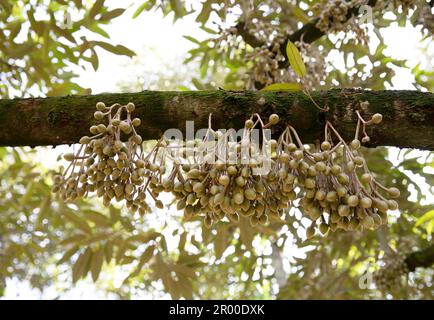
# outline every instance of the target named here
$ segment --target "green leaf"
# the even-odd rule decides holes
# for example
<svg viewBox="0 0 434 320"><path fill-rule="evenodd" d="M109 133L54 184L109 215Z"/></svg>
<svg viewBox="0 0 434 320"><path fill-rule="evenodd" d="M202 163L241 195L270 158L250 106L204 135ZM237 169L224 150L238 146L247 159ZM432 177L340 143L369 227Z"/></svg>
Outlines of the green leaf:
<svg viewBox="0 0 434 320"><path fill-rule="evenodd" d="M275 83L277 84L272 84L267 86L260 90L263 91L297 91L301 90L301 86L297 83Z"/></svg>
<svg viewBox="0 0 434 320"><path fill-rule="evenodd" d="M98 278L101 271L104 260L104 249L105 248L101 247L92 255L91 268L91 272L93 281L96 282Z"/></svg>
<svg viewBox="0 0 434 320"><path fill-rule="evenodd" d="M190 36L184 35L183 36L184 38L196 44L201 44L199 43L201 42L196 39Z"/></svg>
<svg viewBox="0 0 434 320"><path fill-rule="evenodd" d="M105 12L107 13L102 14L99 20L100 21L109 21L121 15L122 15L125 10L126 9L119 8L111 11Z"/></svg>
<svg viewBox="0 0 434 320"><path fill-rule="evenodd" d="M43 230L43 221L45 217L47 217L50 207L51 209L51 204L52 200L50 196L47 196L43 201L40 208L37 218L35 222L35 229L36 231L40 231Z"/></svg>
<svg viewBox="0 0 434 320"><path fill-rule="evenodd" d="M99 46L104 49L110 52L114 53L118 55L125 55L131 57L135 55L135 53L129 49L124 46L120 45L117 45L115 46L108 43L97 41L93 41L94 44Z"/></svg>
<svg viewBox="0 0 434 320"><path fill-rule="evenodd" d="M137 18L147 7L148 6L148 2L146 1L144 1L137 9L134 13L133 15L133 19Z"/></svg>
<svg viewBox="0 0 434 320"><path fill-rule="evenodd" d="M143 267L153 256L154 250L155 250L155 246L153 245L151 246L149 246L141 256L139 262L132 272L128 275L126 279L124 279L123 284L126 284L130 279L135 277L140 274L141 271Z"/></svg>
<svg viewBox="0 0 434 320"><path fill-rule="evenodd" d="M208 0L203 4L202 9L198 16L197 15L196 21L201 23L204 24L208 21L212 9L211 4L212 6L212 1Z"/></svg>
<svg viewBox="0 0 434 320"><path fill-rule="evenodd" d="M71 222L77 227L86 233L91 234L92 234L92 230L89 226L85 220L78 216L70 212L66 211L64 213L64 217L67 218L65 219Z"/></svg>
<svg viewBox="0 0 434 320"><path fill-rule="evenodd" d="M107 242L104 247L104 253L105 259L107 263L110 263L113 256L113 249L114 243L111 241L107 241Z"/></svg>
<svg viewBox="0 0 434 320"><path fill-rule="evenodd" d="M184 251L178 258L177 262L180 263L186 264L190 264L194 263L199 262L199 259L204 255L202 254L193 254L191 255L187 253Z"/></svg>
<svg viewBox="0 0 434 320"><path fill-rule="evenodd" d="M21 204L24 205L28 204L34 192L35 185L36 184L31 181L28 185L27 189L25 193L20 200Z"/></svg>
<svg viewBox="0 0 434 320"><path fill-rule="evenodd" d="M180 252L184 251L187 237L187 233L185 232L184 232L180 235L180 239L178 245L178 249Z"/></svg>
<svg viewBox="0 0 434 320"><path fill-rule="evenodd" d="M127 238L128 243L129 242L133 242L137 241L141 243L146 243L152 240L154 240L161 235L159 232L154 231L150 231L145 233L140 233L136 235L133 235Z"/></svg>
<svg viewBox="0 0 434 320"><path fill-rule="evenodd" d="M72 277L73 283L75 283L81 278L85 276L88 264L90 260L92 254L92 250L88 247L85 252L79 256L79 257L75 263L72 270Z"/></svg>
<svg viewBox="0 0 434 320"><path fill-rule="evenodd" d="M427 224L426 229L427 233L430 235L431 235L434 228L434 220L432 220Z"/></svg>
<svg viewBox="0 0 434 320"><path fill-rule="evenodd" d="M103 231L105 232L94 233L96 234L91 235L84 240L81 241L81 243L85 245L89 245L91 244L102 240L106 240L111 237L112 233L111 232Z"/></svg>
<svg viewBox="0 0 434 320"><path fill-rule="evenodd" d="M289 40L288 40L286 48L286 53L291 66L296 73L301 77L304 77L306 74L306 68L299 51L295 45Z"/></svg>
<svg viewBox="0 0 434 320"><path fill-rule="evenodd" d="M90 59L90 61L95 71L98 69L99 65L99 60L98 56L96 52L93 48L91 48L91 52L92 52Z"/></svg>
<svg viewBox="0 0 434 320"><path fill-rule="evenodd" d="M179 281L178 280L178 285L180 289L183 296L187 299L192 300L193 298L193 292L192 281L180 274L177 274Z"/></svg>
<svg viewBox="0 0 434 320"><path fill-rule="evenodd" d="M427 212L417 220L415 225L416 227L421 225L430 220L434 219L434 210L431 210Z"/></svg>
<svg viewBox="0 0 434 320"><path fill-rule="evenodd" d="M9 31L10 29L10 33L9 37L10 39L14 39L17 36L21 29L22 23L21 21L11 21L11 22L7 24Z"/></svg>
<svg viewBox="0 0 434 320"><path fill-rule="evenodd" d="M303 22L303 24L310 22L310 19L308 15L301 9L298 6L290 4L289 7L295 17L301 22Z"/></svg>
<svg viewBox="0 0 434 320"><path fill-rule="evenodd" d="M57 263L57 265L59 265L66 262L78 251L79 247L76 245L70 249L66 251L62 257Z"/></svg>
<svg viewBox="0 0 434 320"><path fill-rule="evenodd" d="M96 0L95 3L89 12L89 17L92 18L93 18L99 13L103 6L105 0Z"/></svg>
<svg viewBox="0 0 434 320"><path fill-rule="evenodd" d="M155 249L155 245L152 245L148 247L141 256L138 264L137 268L141 270L141 269L144 265L146 263L153 257L153 254Z"/></svg>
<svg viewBox="0 0 434 320"><path fill-rule="evenodd" d="M174 15L175 20L185 15L185 9L182 2L179 0L170 0L171 8L173 11L175 15L175 17Z"/></svg>
<svg viewBox="0 0 434 320"><path fill-rule="evenodd" d="M110 35L104 30L96 24L91 24L93 25L86 26L86 28L95 33L100 34L100 35L109 39L110 37Z"/></svg>
<svg viewBox="0 0 434 320"><path fill-rule="evenodd" d="M116 263L120 263L120 262L124 257L127 250L128 249L127 244L126 242L121 242L121 243L118 247L115 259Z"/></svg>
<svg viewBox="0 0 434 320"><path fill-rule="evenodd" d="M110 226L109 219L109 218L98 212L90 210L85 210L84 212L87 219L93 222L99 227L106 228Z"/></svg>
<svg viewBox="0 0 434 320"><path fill-rule="evenodd" d="M178 274L181 274L185 276L185 277L194 278L196 275L195 270L183 264L172 264L168 266L170 269Z"/></svg>
<svg viewBox="0 0 434 320"><path fill-rule="evenodd" d="M79 234L72 236L63 240L58 244L61 245L65 245L73 243L76 243L81 241L87 238L86 235L82 234Z"/></svg>
<svg viewBox="0 0 434 320"><path fill-rule="evenodd" d="M241 216L239 221L240 235L241 242L246 246L247 250L251 250L252 248L252 242L255 235L255 231L254 230L251 226L249 222L248 218L244 217Z"/></svg>
<svg viewBox="0 0 434 320"><path fill-rule="evenodd" d="M229 238L226 226L222 225L218 228L216 237L214 243L214 249L215 251L216 259L220 259L222 256L227 247Z"/></svg>

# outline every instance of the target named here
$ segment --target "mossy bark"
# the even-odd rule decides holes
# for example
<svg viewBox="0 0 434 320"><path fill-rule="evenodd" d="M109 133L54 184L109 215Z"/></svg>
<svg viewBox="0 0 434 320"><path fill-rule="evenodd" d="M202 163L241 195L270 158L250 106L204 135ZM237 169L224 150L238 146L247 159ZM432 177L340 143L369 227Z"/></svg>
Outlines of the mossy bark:
<svg viewBox="0 0 434 320"><path fill-rule="evenodd" d="M378 112L383 114L383 122L379 125L369 126L368 130L371 140L368 146L376 146L381 145L434 150L434 94L415 91L372 91L352 89L336 90L310 92L312 97L319 105L329 107L327 112L320 112L303 92L269 92L247 91L201 91L169 92L147 91L135 93L112 93L93 95L0 100L0 146L23 146L54 145L76 143L81 136L89 134L88 128L95 123L93 116L96 102L102 101L107 104L135 102L136 107L135 116L141 118L142 123L138 130L144 139L157 139L169 128L185 129L186 121L194 121L195 130L208 127L208 115L212 112L212 124L215 129L229 128L242 129L245 120L254 112L266 117L272 113L279 114L281 121L274 131L276 135L289 123L297 129L304 143L312 143L322 138L325 120L331 121L345 139L352 140L357 119L354 111L360 109L359 102L369 101L369 108L360 111L367 120L371 115Z"/></svg>

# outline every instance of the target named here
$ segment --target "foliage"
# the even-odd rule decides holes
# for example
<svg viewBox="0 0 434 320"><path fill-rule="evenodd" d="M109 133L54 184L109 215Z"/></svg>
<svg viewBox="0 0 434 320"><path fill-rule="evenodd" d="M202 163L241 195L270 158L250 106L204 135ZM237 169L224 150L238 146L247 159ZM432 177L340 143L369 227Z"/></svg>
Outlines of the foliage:
<svg viewBox="0 0 434 320"><path fill-rule="evenodd" d="M80 67L83 62L91 63L94 69L98 69L98 56L96 51L98 47L118 55L134 56L134 52L121 45L113 45L106 41L92 40L85 36L79 36L81 30L85 28L93 33L106 38L110 36L101 28L123 13L125 9L108 10L104 0L99 0L92 2L79 0L61 1L23 0L25 1L0 1L0 76L0 96L5 97L24 94L29 95L43 92L49 95L59 95L73 93L82 93L85 89L73 82L75 75L71 69L73 65Z"/></svg>
<svg viewBox="0 0 434 320"><path fill-rule="evenodd" d="M221 222L211 230L202 227L199 221L184 222L179 212L167 204L164 209L153 208L153 213L145 216L133 215L123 208L113 207L105 210L95 198L66 203L50 194L51 182L50 172L32 161L32 152L27 149L0 148L0 281L3 291L7 279L29 280L32 286L40 289L59 284L59 279L68 279L59 291L71 289L73 282L96 280L95 285L99 290L125 298L136 297L146 292L158 297L214 299L218 298L279 299L328 298L432 298L432 269L419 269L409 274L408 284L393 292L386 292L375 289L362 289L359 285L360 276L384 267L384 256L391 250L407 253L432 245L433 213L433 153L381 148L362 150L369 166L384 185L395 185L401 190L400 209L390 217L388 228L362 233L340 233L305 240L305 225L294 220L301 213L295 208L290 211L285 225L276 223L252 228L244 218L239 223ZM23 7L0 0L0 60L0 96L29 95L38 92L54 95L84 91L71 81L74 76L67 67L89 61L97 69L98 63L95 47L100 47L116 54L133 55L123 47L78 37L81 26L105 37L102 27L123 12L106 9L102 2L52 1L48 6L42 1L35 1L47 17L31 19L34 6L26 0ZM261 50L271 45L276 34L285 37L312 19L312 6L319 1L277 1L255 0L251 8L248 1L222 1L207 0L191 5L183 1L166 1L152 0L139 2L131 14L138 20L146 10L160 10L179 19L188 14L197 13L197 21L209 35L209 39L199 40L187 35L196 45L186 63L194 62L199 65L198 76L191 81L198 89L209 88L212 81L227 89L253 88L257 79L258 65L265 65ZM417 1L416 10L396 15L394 20L386 18L383 10L374 10L375 24L373 34L380 38L380 44L372 52L363 44L355 42L352 32L324 36L310 45L294 42L300 51L307 68L306 83L316 89L326 89L333 86L383 89L391 84L395 66L408 68L406 62L391 58L381 40L381 30L396 22L401 26L407 23L422 24L421 34L427 34L427 20L419 19L428 2ZM275 83L294 83L297 76L293 69L282 65L286 59L283 55L278 62L279 71L276 75L266 72L264 85ZM432 69L419 65L412 69L416 88L433 90ZM78 11L81 18L73 22L73 29L62 29L56 26L56 20L67 7ZM265 46L254 47L240 28L233 28L240 22L260 25L265 32L251 28L252 32ZM338 68L330 57L335 53L343 58L344 68ZM172 81L173 87L184 84L178 77ZM114 276L125 275L120 285Z"/></svg>

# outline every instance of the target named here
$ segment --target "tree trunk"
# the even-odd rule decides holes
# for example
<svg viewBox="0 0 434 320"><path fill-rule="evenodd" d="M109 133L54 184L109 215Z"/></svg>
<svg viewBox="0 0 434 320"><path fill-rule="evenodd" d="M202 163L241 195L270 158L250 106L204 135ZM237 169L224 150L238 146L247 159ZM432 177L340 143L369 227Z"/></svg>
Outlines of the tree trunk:
<svg viewBox="0 0 434 320"><path fill-rule="evenodd" d="M360 110L364 118L369 119L373 113L383 113L383 122L379 125L368 126L368 130L371 140L367 146L374 147L380 145L434 150L434 94L415 91L373 91L353 89L333 89L335 90L311 92L312 97L318 104L330 108L327 112L320 112L303 92L217 91L198 91L170 92L147 91L136 93L105 94L59 97L0 100L0 146L24 146L55 145L76 143L82 135L89 135L89 127L96 122L93 118L96 102L101 101L107 104L133 102L137 106L133 116L141 118L142 123L138 130L144 139L158 139L168 128L176 128L185 131L185 121L194 120L195 130L208 127L208 115L212 112L212 124L214 129L233 128L237 129L242 128L245 120L254 112L266 117L272 113L279 114L281 121L275 130L275 134L279 133L285 125L290 124L296 128L304 143L312 143L322 138L324 122L328 119L348 141L353 138L357 117L354 111L360 109L359 102L368 101L370 106L365 110Z"/></svg>

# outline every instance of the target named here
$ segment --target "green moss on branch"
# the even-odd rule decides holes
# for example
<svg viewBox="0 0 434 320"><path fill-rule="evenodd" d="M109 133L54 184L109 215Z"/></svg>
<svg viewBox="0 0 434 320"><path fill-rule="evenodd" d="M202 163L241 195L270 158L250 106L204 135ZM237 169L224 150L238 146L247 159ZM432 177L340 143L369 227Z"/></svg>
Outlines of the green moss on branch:
<svg viewBox="0 0 434 320"><path fill-rule="evenodd" d="M287 124L295 126L304 142L308 143L313 142L322 137L323 124L327 120L331 121L346 139L351 140L357 120L355 112L361 101L370 101L370 106L361 112L366 118L377 112L383 113L384 120L381 125L368 127L371 138L370 146L384 145L434 150L434 94L415 91L371 91L354 89L311 92L311 95L318 104L329 108L329 112L321 113L302 92L269 92L247 91L196 91L174 92L145 91L136 93L107 94L58 97L0 100L0 146L23 146L54 145L76 143L82 135L88 135L88 128L94 123L93 114L97 102L102 101L107 104L135 102L136 108L135 115L143 120L139 132L144 139L157 139L169 128L184 130L186 121L193 120L195 124L195 129L206 128L209 114L213 114L213 127L218 128L241 128L246 118L256 112L266 117L274 112L279 114L282 120L277 132Z"/></svg>

